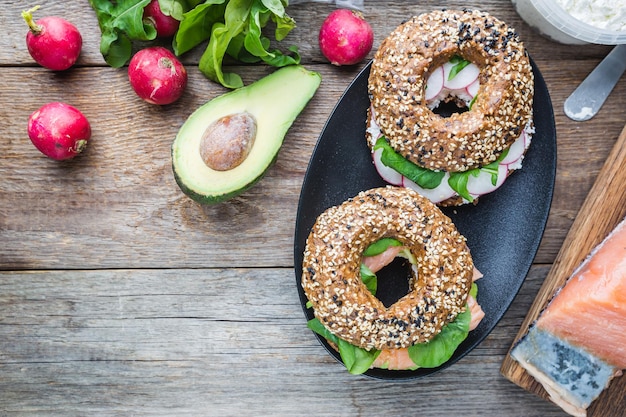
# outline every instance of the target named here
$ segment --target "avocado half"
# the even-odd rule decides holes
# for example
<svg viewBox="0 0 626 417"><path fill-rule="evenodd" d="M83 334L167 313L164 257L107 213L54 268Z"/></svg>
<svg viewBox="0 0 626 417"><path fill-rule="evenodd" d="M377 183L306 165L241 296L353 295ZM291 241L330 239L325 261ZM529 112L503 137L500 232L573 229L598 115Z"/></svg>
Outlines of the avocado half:
<svg viewBox="0 0 626 417"><path fill-rule="evenodd" d="M248 189L261 179L268 169L275 161L286 134L293 122L316 92L321 82L320 73L310 71L299 65L291 65L280 69L251 84L221 95L204 104L191 114L180 129L172 146L172 165L176 182L184 193L197 202L204 204L214 204L232 198ZM200 143L207 127L220 118L246 111L256 119L256 136L250 152L241 164L227 171L219 171L209 168L200 156Z"/></svg>

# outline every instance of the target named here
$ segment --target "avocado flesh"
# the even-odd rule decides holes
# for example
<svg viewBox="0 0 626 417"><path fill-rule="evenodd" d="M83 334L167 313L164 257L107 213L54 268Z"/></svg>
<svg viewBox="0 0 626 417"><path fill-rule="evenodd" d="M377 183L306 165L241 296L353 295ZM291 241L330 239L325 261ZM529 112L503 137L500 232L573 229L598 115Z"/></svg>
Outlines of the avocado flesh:
<svg viewBox="0 0 626 417"><path fill-rule="evenodd" d="M292 65L280 69L252 84L216 97L194 111L181 127L172 146L172 164L176 182L184 193L196 201L205 204L213 204L232 198L246 190L260 180L276 158L288 129L316 92L321 82L321 76L298 65ZM207 127L215 121L225 116L246 111L256 119L257 131L253 146L245 160L239 165L229 171L219 171L209 168L201 158L199 148L202 137Z"/></svg>

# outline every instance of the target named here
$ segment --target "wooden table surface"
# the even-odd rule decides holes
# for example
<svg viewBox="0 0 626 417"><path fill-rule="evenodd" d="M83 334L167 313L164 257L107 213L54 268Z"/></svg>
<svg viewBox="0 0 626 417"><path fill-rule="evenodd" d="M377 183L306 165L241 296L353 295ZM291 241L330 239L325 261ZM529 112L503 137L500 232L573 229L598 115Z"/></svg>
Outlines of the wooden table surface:
<svg viewBox="0 0 626 417"><path fill-rule="evenodd" d="M161 108L144 103L131 91L125 69L108 68L99 52L100 34L95 16L87 1L42 1L38 16L60 15L76 23L85 41L77 67L57 74L35 65L26 49L21 11L32 6L22 1L2 1L0 49L0 388L0 416L149 415L159 416L244 415L368 415L469 416L566 416L559 408L506 380L499 372L503 360L582 203L626 121L626 79L621 80L595 119L574 123L563 114L563 101L610 50L607 45L566 46L542 38L520 19L509 1L366 1L364 14L375 30L375 46L406 17L444 7L474 7L490 12L517 29L548 84L556 115L558 160L554 197L546 231L532 267L518 296L494 331L470 354L440 373L418 380L391 382L350 375L327 353L307 327L297 293L293 264L293 238L299 194L310 155L327 118L346 87L364 64L339 68L328 64L317 49L317 30L334 5L309 3L289 5L288 12L299 25L284 42L299 46L305 67L322 73L321 87L289 132L275 164L257 186L233 200L214 206L200 206L184 196L176 185L171 168L170 147L178 129L193 109L226 90L203 77L197 67L201 47L181 57L189 72L189 85L181 101ZM26 133L27 118L35 109L48 101L65 101L81 109L92 123L93 138L86 152L72 161L59 163L46 158L32 146ZM273 70L262 66L236 67L248 84Z"/></svg>

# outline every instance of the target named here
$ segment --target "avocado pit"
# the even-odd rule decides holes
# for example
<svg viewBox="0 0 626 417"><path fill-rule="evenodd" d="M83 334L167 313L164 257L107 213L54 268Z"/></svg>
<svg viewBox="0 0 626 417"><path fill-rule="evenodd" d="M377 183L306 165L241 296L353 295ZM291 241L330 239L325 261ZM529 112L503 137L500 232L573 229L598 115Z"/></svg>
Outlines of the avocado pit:
<svg viewBox="0 0 626 417"><path fill-rule="evenodd" d="M217 171L228 171L240 165L246 158L251 150L256 136L257 126L256 120L249 112L241 112L224 116L211 123L206 129L202 136L199 147L200 156L206 165L210 168Z"/></svg>

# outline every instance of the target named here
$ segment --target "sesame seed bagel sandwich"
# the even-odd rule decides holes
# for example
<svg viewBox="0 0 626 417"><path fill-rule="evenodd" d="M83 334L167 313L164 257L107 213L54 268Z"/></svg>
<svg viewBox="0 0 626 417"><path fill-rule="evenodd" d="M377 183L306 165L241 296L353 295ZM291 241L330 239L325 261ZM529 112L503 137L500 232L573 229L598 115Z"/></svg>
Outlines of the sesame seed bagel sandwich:
<svg viewBox="0 0 626 417"><path fill-rule="evenodd" d="M308 322L309 327L324 338L336 349L349 373L362 374L372 368L395 370L414 370L418 368L435 368L447 362L460 344L485 316L476 299L477 287L474 281L481 276L474 266L465 237L460 234L453 223L434 203L409 188L389 186L364 191L336 206L331 207L318 216L307 239L303 259L301 286L315 317ZM406 263L409 292L389 305L385 305L376 295L379 288L377 273L398 257Z"/></svg>
<svg viewBox="0 0 626 417"><path fill-rule="evenodd" d="M502 185L510 173L522 167L522 161L531 141L534 128L532 120L533 110L534 79L530 59L517 33L503 22L485 12L464 9L436 11L413 17L399 26L382 42L373 59L368 82L368 92L371 104L368 113L366 139L379 174L390 184L413 188L440 206L453 206L477 202L478 197L493 191Z"/></svg>

